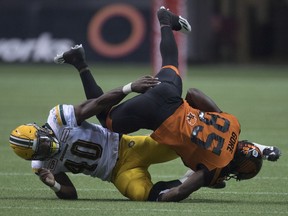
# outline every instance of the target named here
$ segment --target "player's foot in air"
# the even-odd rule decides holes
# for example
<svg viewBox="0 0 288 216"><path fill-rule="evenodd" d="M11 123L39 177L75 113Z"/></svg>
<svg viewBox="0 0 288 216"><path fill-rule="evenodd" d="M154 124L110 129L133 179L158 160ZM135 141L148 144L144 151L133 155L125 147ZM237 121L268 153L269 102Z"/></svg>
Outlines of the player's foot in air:
<svg viewBox="0 0 288 216"><path fill-rule="evenodd" d="M160 25L167 25L171 26L172 30L179 31L186 33L190 32L191 31L191 27L188 21L182 17L174 14L167 9L163 6L161 6L157 13L158 19L160 23Z"/></svg>
<svg viewBox="0 0 288 216"><path fill-rule="evenodd" d="M69 50L61 54L56 54L58 55L54 58L54 62L58 64L62 64L65 63L70 64L74 66L79 69L80 68L82 68L87 65L86 64L85 52L83 47L81 43L80 45L76 45Z"/></svg>
<svg viewBox="0 0 288 216"><path fill-rule="evenodd" d="M277 161L281 155L281 153L280 149L279 149L276 147L270 146L272 147L268 147L263 150L263 158L268 160L269 161Z"/></svg>

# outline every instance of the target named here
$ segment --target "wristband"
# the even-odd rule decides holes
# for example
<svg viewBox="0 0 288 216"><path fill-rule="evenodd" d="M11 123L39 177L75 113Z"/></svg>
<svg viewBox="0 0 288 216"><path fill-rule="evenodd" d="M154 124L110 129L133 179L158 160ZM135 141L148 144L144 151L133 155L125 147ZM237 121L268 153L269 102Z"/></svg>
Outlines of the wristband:
<svg viewBox="0 0 288 216"><path fill-rule="evenodd" d="M50 187L54 192L59 192L61 188L61 185L56 181L55 180L54 186Z"/></svg>
<svg viewBox="0 0 288 216"><path fill-rule="evenodd" d="M132 83L131 82L126 85L124 87L123 85L122 92L127 95L128 94L132 92L132 87L131 89Z"/></svg>

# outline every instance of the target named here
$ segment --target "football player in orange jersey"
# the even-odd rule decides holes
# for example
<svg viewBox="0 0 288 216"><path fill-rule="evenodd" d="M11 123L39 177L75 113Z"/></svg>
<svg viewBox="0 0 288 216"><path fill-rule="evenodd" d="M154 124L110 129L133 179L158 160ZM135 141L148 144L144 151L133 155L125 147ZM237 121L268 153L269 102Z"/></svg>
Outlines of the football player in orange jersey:
<svg viewBox="0 0 288 216"><path fill-rule="evenodd" d="M275 147L269 147L246 141L239 141L240 125L236 117L230 114L221 111L212 100L197 89L190 89L187 94L185 100L181 97L182 91L182 81L178 71L178 51L172 30L191 30L190 25L166 9L162 7L157 13L161 28L161 38L160 49L163 61L161 70L156 76L161 83L153 88L116 106L126 95L120 94L114 97L114 103L103 95L107 104L103 110L98 116L102 125L114 131L122 133L130 133L143 128L153 130L151 137L161 144L170 146L182 159L184 164L193 170L193 174L189 173L179 186L166 190L172 186L168 183L160 182L154 186L150 194L150 200L167 201L179 201L185 198L195 191L204 186L221 186L222 182L232 177L238 180L249 179L255 176L260 171L263 157L271 161L279 159L280 151ZM83 58L74 58L80 49L75 49L74 52L67 52L56 58L56 62L63 62L74 65L81 74L87 73L87 65ZM95 115L93 100L85 102L87 117ZM131 85L123 86L123 92L128 94L131 90ZM85 85L85 92L89 94L89 85Z"/></svg>

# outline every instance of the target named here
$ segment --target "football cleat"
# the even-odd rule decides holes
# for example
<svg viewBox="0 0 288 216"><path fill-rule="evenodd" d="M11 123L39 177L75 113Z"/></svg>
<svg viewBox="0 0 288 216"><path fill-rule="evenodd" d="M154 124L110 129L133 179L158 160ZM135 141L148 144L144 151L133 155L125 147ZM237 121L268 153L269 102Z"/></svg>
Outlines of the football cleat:
<svg viewBox="0 0 288 216"><path fill-rule="evenodd" d="M35 124L29 124L21 125L16 128L11 132L9 140L10 146L17 155L22 158L26 160L39 160L46 159L52 156L58 152L60 148L60 144L53 135L52 130L44 127L40 127L34 123Z"/></svg>
<svg viewBox="0 0 288 216"><path fill-rule="evenodd" d="M80 45L76 45L70 49L70 50L57 55L54 59L54 62L57 64L61 64L65 63L70 64L75 66L76 65L80 63L78 62L84 62L86 61L85 56L85 52L83 47L81 43Z"/></svg>
<svg viewBox="0 0 288 216"><path fill-rule="evenodd" d="M280 149L279 149L276 147L270 146L272 147L268 147L263 150L263 159L267 159L269 161L277 161L281 155L281 153Z"/></svg>
<svg viewBox="0 0 288 216"><path fill-rule="evenodd" d="M180 16L178 16L169 11L169 9L167 9L163 6L161 6L157 13L158 19L161 25L170 25L172 29L172 30L179 31L186 33L191 32L191 27L188 21L184 18Z"/></svg>

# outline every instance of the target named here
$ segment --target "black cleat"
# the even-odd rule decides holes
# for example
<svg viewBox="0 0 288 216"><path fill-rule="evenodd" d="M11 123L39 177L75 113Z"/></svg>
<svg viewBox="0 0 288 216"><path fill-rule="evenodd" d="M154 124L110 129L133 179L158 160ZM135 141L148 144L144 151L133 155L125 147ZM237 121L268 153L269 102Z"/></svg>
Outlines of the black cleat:
<svg viewBox="0 0 288 216"><path fill-rule="evenodd" d="M85 52L83 46L82 48L82 44L78 45L76 45L70 49L71 50L65 52L61 54L57 54L56 58L55 56L54 58L54 62L57 64L61 64L65 63L69 64L74 65L74 66L79 64L80 63L86 62L85 56Z"/></svg>
<svg viewBox="0 0 288 216"><path fill-rule="evenodd" d="M271 146L273 147L268 147L263 150L263 158L268 160L269 161L277 161L281 155L281 153L280 149L279 149L276 147Z"/></svg>
<svg viewBox="0 0 288 216"><path fill-rule="evenodd" d="M167 9L163 6L161 6L157 13L158 19L161 25L167 25L171 26L172 30L179 31L186 33L191 32L191 27L188 21L182 17L174 14Z"/></svg>

